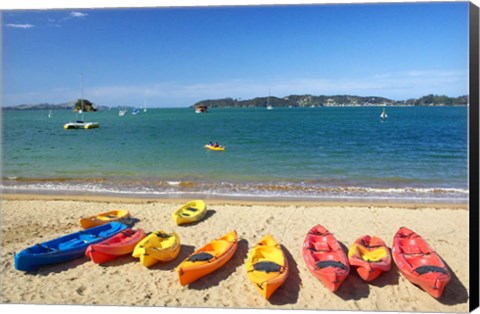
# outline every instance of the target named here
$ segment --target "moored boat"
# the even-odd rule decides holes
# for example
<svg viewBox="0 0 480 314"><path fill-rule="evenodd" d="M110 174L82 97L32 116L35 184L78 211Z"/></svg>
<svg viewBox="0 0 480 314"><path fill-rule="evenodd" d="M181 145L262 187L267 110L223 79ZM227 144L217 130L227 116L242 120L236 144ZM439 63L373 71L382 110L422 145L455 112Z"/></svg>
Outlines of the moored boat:
<svg viewBox="0 0 480 314"><path fill-rule="evenodd" d="M364 280L368 282L372 281L383 273L389 271L391 268L391 255L386 243L380 238L375 236L365 235L358 238L350 248L348 252L348 259L351 266L355 268L359 276Z"/></svg>
<svg viewBox="0 0 480 314"><path fill-rule="evenodd" d="M392 248L392 255L395 263L403 276L415 285L419 286L433 297L438 298L442 295L445 287L451 279L451 275L449 270L440 257L428 244L422 237L415 232L405 227L400 227L394 237Z"/></svg>
<svg viewBox="0 0 480 314"><path fill-rule="evenodd" d="M270 234L267 234L249 253L246 264L247 277L254 285L264 299L269 299L272 294L284 283L288 276L288 261L280 245L273 238Z"/></svg>
<svg viewBox="0 0 480 314"><path fill-rule="evenodd" d="M320 225L316 225L308 232L304 241L302 252L306 265L310 272L326 286L330 291L336 291L348 276L350 268L347 256L339 243L334 236L324 227Z"/></svg>
<svg viewBox="0 0 480 314"><path fill-rule="evenodd" d="M86 250L89 245L100 242L115 235L128 227L120 222L112 222L103 225L73 233L45 242L36 244L16 254L14 258L15 266L16 270L29 271L34 270L44 265L64 262L84 256Z"/></svg>
<svg viewBox="0 0 480 314"><path fill-rule="evenodd" d="M139 229L135 230L128 228L118 233L112 237L98 243L89 245L86 250L85 255L90 258L92 262L99 264L107 262L112 260L120 256L132 253L137 243L141 241L146 235L143 229Z"/></svg>
<svg viewBox="0 0 480 314"><path fill-rule="evenodd" d="M208 243L194 252L183 261L180 264L176 269L181 285L184 286L193 282L211 273L225 265L233 256L236 251L238 244L238 239L236 231L234 230L225 235Z"/></svg>
<svg viewBox="0 0 480 314"><path fill-rule="evenodd" d="M76 122L69 122L64 125L64 129L88 129L99 128L99 123L97 122L85 122L81 120L77 120Z"/></svg>

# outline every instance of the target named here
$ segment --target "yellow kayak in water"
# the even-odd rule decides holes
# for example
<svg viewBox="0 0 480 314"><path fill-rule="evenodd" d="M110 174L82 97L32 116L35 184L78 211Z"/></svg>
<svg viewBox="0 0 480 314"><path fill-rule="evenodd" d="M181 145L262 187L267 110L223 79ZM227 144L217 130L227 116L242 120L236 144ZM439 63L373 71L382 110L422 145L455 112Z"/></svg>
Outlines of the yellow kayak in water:
<svg viewBox="0 0 480 314"><path fill-rule="evenodd" d="M210 150L217 151L224 151L225 149L225 147L221 146L217 146L206 144L204 147Z"/></svg>
<svg viewBox="0 0 480 314"><path fill-rule="evenodd" d="M269 299L272 294L284 283L288 276L288 261L280 245L275 241L271 235L267 234L249 253L246 264L247 277L254 285L260 293L265 299Z"/></svg>
<svg viewBox="0 0 480 314"><path fill-rule="evenodd" d="M172 216L174 221L178 225L195 222L201 220L205 215L207 211L206 205L203 200L194 200L187 203L174 212Z"/></svg>

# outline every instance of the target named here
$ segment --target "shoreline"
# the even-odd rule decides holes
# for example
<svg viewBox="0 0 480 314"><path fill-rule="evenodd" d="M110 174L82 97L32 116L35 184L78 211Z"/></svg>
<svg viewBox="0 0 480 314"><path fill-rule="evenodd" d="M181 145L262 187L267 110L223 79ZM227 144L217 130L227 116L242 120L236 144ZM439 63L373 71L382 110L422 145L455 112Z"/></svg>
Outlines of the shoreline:
<svg viewBox="0 0 480 314"><path fill-rule="evenodd" d="M291 206L300 206L311 207L318 206L322 207L329 206L356 207L390 207L410 209L428 208L443 209L447 208L454 209L468 210L469 206L468 202L466 203L452 203L444 202L420 203L400 201L395 200L390 202L374 200L352 201L338 200L340 201L302 200L286 200L264 199L240 198L208 197L210 198L204 198L206 202L216 205L239 205L252 206L256 205L273 206L280 206L284 207ZM180 197L137 197L129 195L117 195L113 196L107 195L96 195L90 194L86 195L70 194L56 194L18 193L1 193L0 200L20 200L71 201L96 202L107 203L166 203L170 204L185 203L194 198Z"/></svg>

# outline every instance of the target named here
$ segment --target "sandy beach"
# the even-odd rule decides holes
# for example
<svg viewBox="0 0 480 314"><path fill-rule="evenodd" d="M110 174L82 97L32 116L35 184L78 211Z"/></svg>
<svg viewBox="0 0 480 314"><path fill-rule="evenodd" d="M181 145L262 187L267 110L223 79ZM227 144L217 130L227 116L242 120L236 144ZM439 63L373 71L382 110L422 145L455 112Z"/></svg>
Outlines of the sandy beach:
<svg viewBox="0 0 480 314"><path fill-rule="evenodd" d="M16 195L8 194L1 197L1 237L2 241L1 262L1 302L19 304L61 304L145 306L297 309L335 310L451 312L467 312L469 301L469 265L468 206L464 204L427 204L274 202L227 200L205 200L209 211L201 222L186 226L176 226L171 217L172 212L188 200L176 199L138 199L90 196ZM440 300L435 299L402 277L395 266L370 284L363 282L353 269L337 293L332 293L308 272L301 254L301 247L307 231L315 224L321 224L330 230L341 243L348 247L361 235L368 234L380 236L390 246L397 228L404 226L416 231L438 252L452 272L452 278ZM143 228L147 233L158 230L175 231L180 235L182 246L180 254L173 262L144 267L132 256L124 256L102 265L96 265L85 257L65 263L42 267L37 271L29 273L14 270L14 253L35 244L81 230L79 218L121 208L129 210L137 228ZM246 277L245 266L248 251L268 232L284 247L290 267L289 276L284 285L267 301L263 299ZM181 287L174 269L180 262L197 248L235 228L240 238L235 256L221 269L186 287Z"/></svg>

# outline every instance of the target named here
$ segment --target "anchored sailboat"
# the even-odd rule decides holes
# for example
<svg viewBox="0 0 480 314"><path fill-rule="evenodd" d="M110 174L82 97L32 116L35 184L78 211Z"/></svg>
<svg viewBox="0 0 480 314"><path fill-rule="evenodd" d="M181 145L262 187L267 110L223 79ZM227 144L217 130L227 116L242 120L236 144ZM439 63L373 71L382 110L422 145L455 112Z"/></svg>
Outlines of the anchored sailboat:
<svg viewBox="0 0 480 314"><path fill-rule="evenodd" d="M84 116L83 109L84 111L83 100L83 78L81 75L81 90L80 109L77 111L76 116L76 121L74 122L69 122L64 125L64 129L86 129L99 128L99 123L97 122L85 122L84 120ZM79 120L79 116L80 114L80 118Z"/></svg>
<svg viewBox="0 0 480 314"><path fill-rule="evenodd" d="M267 110L272 110L273 108L270 104L269 102L270 98L270 88L269 90L269 95L267 99Z"/></svg>
<svg viewBox="0 0 480 314"><path fill-rule="evenodd" d="M380 116L381 119L384 120L387 118L388 118L388 116L386 112L386 110L384 107L383 110Z"/></svg>

